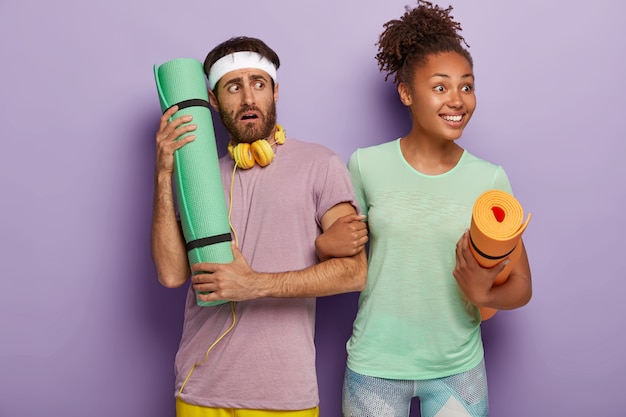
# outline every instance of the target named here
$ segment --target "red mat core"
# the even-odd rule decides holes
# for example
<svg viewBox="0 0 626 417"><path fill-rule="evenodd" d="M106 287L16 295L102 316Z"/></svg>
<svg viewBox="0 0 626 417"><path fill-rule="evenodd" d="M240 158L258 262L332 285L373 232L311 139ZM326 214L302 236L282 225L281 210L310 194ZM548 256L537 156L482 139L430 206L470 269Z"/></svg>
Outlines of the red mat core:
<svg viewBox="0 0 626 417"><path fill-rule="evenodd" d="M493 206L491 209L494 216L499 223L502 223L504 220L505 216L505 212L502 208L497 206Z"/></svg>

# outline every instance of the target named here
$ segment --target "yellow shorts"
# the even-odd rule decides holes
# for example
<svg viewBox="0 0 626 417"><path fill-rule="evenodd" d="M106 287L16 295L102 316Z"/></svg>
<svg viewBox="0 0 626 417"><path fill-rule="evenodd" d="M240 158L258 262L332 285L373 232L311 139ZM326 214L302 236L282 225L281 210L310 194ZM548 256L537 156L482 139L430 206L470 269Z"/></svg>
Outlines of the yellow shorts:
<svg viewBox="0 0 626 417"><path fill-rule="evenodd" d="M176 416L179 417L319 417L319 407L303 410L261 410L243 409L221 408L212 408L204 407L188 404L177 398L176 401Z"/></svg>

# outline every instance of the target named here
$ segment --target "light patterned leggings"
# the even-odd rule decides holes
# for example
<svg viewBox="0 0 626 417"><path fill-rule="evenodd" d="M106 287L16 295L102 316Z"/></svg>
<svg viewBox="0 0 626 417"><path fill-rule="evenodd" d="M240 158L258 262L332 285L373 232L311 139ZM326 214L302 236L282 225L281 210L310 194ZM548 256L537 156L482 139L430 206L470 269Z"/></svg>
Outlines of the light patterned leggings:
<svg viewBox="0 0 626 417"><path fill-rule="evenodd" d="M409 417L410 404L412 397L419 397L421 417L488 417L488 394L484 361L474 368L462 373L444 378L427 380L392 380L362 375L347 369L344 380L343 395L343 417Z"/></svg>

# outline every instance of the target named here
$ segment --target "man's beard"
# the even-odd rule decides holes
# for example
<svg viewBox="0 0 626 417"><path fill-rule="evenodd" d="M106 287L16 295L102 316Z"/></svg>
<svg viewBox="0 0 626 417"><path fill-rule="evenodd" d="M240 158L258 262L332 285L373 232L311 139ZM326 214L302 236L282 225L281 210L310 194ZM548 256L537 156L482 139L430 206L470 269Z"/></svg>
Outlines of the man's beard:
<svg viewBox="0 0 626 417"><path fill-rule="evenodd" d="M233 141L237 143L251 143L260 139L265 139L270 135L276 124L276 106L273 101L269 106L268 113L263 113L257 106L246 106L235 113L229 113L221 107L219 107L219 113L223 123ZM260 125L253 123L247 123L241 121L241 114L251 110L256 110L260 112L264 122Z"/></svg>

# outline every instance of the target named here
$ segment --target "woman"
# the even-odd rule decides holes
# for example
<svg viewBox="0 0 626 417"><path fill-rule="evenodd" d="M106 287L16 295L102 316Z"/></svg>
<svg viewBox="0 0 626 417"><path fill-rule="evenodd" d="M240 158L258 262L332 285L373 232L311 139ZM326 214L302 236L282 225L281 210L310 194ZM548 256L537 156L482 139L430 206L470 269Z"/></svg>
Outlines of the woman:
<svg viewBox="0 0 626 417"><path fill-rule="evenodd" d="M377 59L381 70L394 76L401 102L408 108L412 121L411 131L404 137L379 145L358 150L350 157L349 166L357 196L368 223L370 244L367 287L361 294L352 336L347 344L348 359L344 385L343 416L408 417L411 398L420 397L421 416L486 416L488 412L487 385L480 328L479 307L512 309L525 305L531 298L531 274L525 249L504 285L493 287L494 279L507 263L506 259L491 269L481 268L470 252L467 233L475 200L484 190L497 189L512 192L504 169L471 154L457 144L476 107L472 58L464 46L465 40L459 34L461 27L450 14L452 8L443 9L425 1L419 1L417 7L407 11L401 18L387 22L379 39Z"/></svg>

